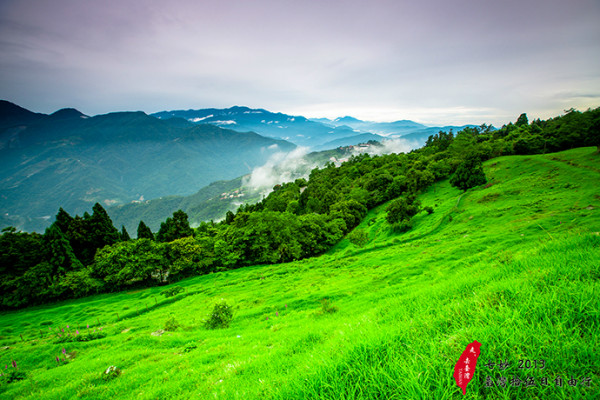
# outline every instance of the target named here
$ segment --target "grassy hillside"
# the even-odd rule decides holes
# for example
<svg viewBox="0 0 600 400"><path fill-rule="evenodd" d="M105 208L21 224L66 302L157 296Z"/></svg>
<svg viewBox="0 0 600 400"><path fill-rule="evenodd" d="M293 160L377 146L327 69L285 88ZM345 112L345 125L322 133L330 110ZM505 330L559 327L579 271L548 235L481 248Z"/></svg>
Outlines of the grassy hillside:
<svg viewBox="0 0 600 400"><path fill-rule="evenodd" d="M15 369L9 365L14 360L26 379L0 385L0 398L70 399L74 398L327 399L462 398L453 376L454 365L467 345L475 340L482 344L476 372L464 398L471 399L596 399L600 377L600 312L600 160L594 148L582 148L556 154L502 157L484 163L489 184L463 194L445 181L437 183L419 197L424 206L434 206L435 213L416 215L412 231L392 235L385 221L385 204L371 211L357 229L366 230L371 241L361 249L344 240L324 256L286 264L258 266L202 276L177 283L186 291L169 299L159 294L165 287L97 296L2 314L0 325L0 361L5 374ZM229 329L205 330L202 324L220 298L233 307L234 317ZM105 337L89 341L61 343L57 333L79 330L81 338L93 338L100 330ZM511 387L511 379L534 377L536 387ZM101 374L112 364L123 372L113 380L104 381ZM156 337L171 316L182 326ZM539 368L519 369L519 360L536 360ZM494 385L504 376L508 387L486 387L487 376ZM485 366L503 361L510 363L505 371ZM565 380L561 388L554 382L559 376ZM69 363L55 361L70 354ZM577 386L569 386L568 379L577 379ZM545 376L549 385L540 385Z"/></svg>

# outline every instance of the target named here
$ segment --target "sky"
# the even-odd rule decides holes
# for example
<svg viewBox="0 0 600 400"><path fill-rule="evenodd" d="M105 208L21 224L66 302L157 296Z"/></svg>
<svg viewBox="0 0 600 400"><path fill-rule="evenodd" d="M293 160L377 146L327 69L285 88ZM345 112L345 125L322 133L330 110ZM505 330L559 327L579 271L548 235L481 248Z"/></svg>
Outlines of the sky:
<svg viewBox="0 0 600 400"><path fill-rule="evenodd" d="M530 119L554 117L571 108L583 110L600 106L600 0L344 0L177 0L165 1L101 0L0 0L0 97L36 112L48 113L70 106L90 115L129 110L155 111L181 109L220 108L241 105L300 116L334 118L347 115L366 120L385 121L408 119L435 126L466 123L504 125L526 111Z"/></svg>

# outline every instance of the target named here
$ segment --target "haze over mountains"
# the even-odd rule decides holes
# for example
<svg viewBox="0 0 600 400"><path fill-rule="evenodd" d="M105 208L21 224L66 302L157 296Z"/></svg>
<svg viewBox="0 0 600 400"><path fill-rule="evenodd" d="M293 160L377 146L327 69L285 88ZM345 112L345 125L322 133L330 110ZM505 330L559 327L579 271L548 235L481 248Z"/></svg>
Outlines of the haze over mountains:
<svg viewBox="0 0 600 400"><path fill-rule="evenodd" d="M402 137L407 140L413 140L418 147L423 144L429 135L437 133L441 129L448 130L452 129L459 130L469 125L462 126L428 127L422 124L407 120L383 123L364 121L348 116L332 120L324 118L318 118L308 119L302 116L294 116L281 113L275 113L262 109L235 106L227 109L216 109L182 110L164 111L152 114L159 119L182 118L197 124L209 124L224 127L238 131L254 131L264 136L286 140L302 146L307 146L317 150L329 149L341 146L353 145L371 140L381 141L385 139Z"/></svg>
<svg viewBox="0 0 600 400"><path fill-rule="evenodd" d="M97 201L106 206L176 194L190 194L216 180L231 179L250 172L254 167L262 165L273 153L292 150L297 146L286 141L263 137L255 133L243 133L210 125L196 125L181 119L161 120L140 112L124 112L88 117L75 110L61 110L51 115L35 114L7 102L1 102L0 107L0 208L3 226L12 225L25 230L42 230L61 206L70 213L83 214Z"/></svg>
<svg viewBox="0 0 600 400"><path fill-rule="evenodd" d="M412 121L405 120L393 122L377 122L363 121L349 116L332 120L325 118L314 118L310 119L303 117L271 112L266 110L238 106L224 109L210 108L198 110L185 110L163 111L151 115L161 119L166 119L179 117L197 124L210 124L229 128L240 132L253 131L265 136L286 140L301 146L307 146L317 150L322 150L362 143L372 140L381 140L400 137L415 142L415 147L421 146L429 135L435 134L441 129L448 130L452 129L459 130L466 126L429 127Z"/></svg>
<svg viewBox="0 0 600 400"><path fill-rule="evenodd" d="M431 127L409 120L402 120L391 122L376 122L359 120L350 116L347 116L331 120L323 118L313 120L335 127L346 126L350 127L356 131L367 132L378 135L381 135L387 138L396 138L401 137L406 140L415 140L421 145L429 136L437 133L441 130L447 132L451 130L456 132L468 127L472 127L475 125L469 125L457 126L451 125L439 127Z"/></svg>
<svg viewBox="0 0 600 400"><path fill-rule="evenodd" d="M440 130L407 120L385 123L362 121L351 117L312 120L307 118L245 107L233 107L226 109L213 109L165 111L149 115L142 112L118 112L90 117L74 109L63 109L49 115L32 112L7 101L0 101L0 227L12 226L29 231L43 231L61 206L70 214L83 214L97 201L107 207L175 195L184 196L191 195L212 182L240 177L265 164L274 154L293 150L298 145L317 150L331 149L375 140L379 141L401 137L410 143L410 148L420 147L428 136Z"/></svg>
<svg viewBox="0 0 600 400"><path fill-rule="evenodd" d="M199 124L211 124L239 131L253 131L265 136L275 138L287 140L299 145L314 148L320 148L330 141L353 137L359 132L347 126L338 126L326 125L319 122L313 121L301 116L292 116L280 113L273 113L263 109L251 109L247 107L236 107L224 109L179 110L159 112L151 115L164 120L176 117L183 118L191 122Z"/></svg>

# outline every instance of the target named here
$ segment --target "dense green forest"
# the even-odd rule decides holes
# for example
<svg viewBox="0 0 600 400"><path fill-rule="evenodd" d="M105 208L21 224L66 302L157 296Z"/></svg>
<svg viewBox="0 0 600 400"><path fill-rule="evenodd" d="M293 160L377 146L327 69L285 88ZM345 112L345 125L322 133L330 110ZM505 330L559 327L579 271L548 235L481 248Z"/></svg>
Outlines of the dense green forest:
<svg viewBox="0 0 600 400"><path fill-rule="evenodd" d="M285 262L309 257L323 253L354 229L373 207L394 199L388 206L386 219L391 231L411 230L411 218L421 212L435 213L436 204L421 204L415 199L417 194L435 182L450 177L453 185L465 191L474 186L488 183L481 167L483 161L502 155L542 154L584 146L600 146L600 108L582 112L571 109L561 116L547 120L529 121L524 113L515 122L496 130L486 125L457 132L440 132L429 137L425 146L409 153L377 156L362 155L353 157L338 168L331 162L324 167L312 170L308 178L275 186L271 194L258 203L242 205L235 213L230 211L221 223L203 223L196 229L191 229L186 212L176 211L154 235L141 220L135 241L125 229L117 230L103 207L96 203L91 214L73 217L60 208L53 224L43 234L18 232L13 228L5 228L0 238L0 290L3 308L14 308L133 287L169 283L191 276L256 264ZM355 230L349 238L358 245L364 244L365 236Z"/></svg>

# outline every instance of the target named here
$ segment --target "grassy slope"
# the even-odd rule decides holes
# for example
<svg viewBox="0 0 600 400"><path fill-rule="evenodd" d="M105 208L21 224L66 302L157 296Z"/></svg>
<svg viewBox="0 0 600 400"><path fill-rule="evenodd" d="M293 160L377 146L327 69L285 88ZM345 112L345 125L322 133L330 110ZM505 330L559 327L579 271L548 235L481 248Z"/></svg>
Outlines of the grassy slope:
<svg viewBox="0 0 600 400"><path fill-rule="evenodd" d="M384 205L370 212L359 228L368 230L371 242L360 250L344 240L324 256L282 265L259 266L194 278L179 283L188 292L168 301L158 294L163 288L99 296L1 315L0 346L2 366L14 359L29 378L0 387L0 398L66 399L71 398L209 398L226 399L359 398L382 399L421 398L449 399L462 397L452 375L455 363L467 344L477 339L482 345L477 370L464 398L546 398L569 399L594 398L599 390L600 230L600 160L591 147L542 156L504 157L488 161L484 168L492 186L462 194L442 181L420 196L423 205L435 205L435 214L422 213L415 217L413 231L399 235L390 234L385 223ZM97 325L97 320L109 336L92 342L57 344L48 333L50 327ZM236 309L231 328L206 332L201 326L213 303L223 297ZM549 387L521 388L486 388L485 377L549 377ZM553 380L559 375L565 379L591 377L591 387L556 387ZM157 337L149 334L161 328L172 313L184 328ZM519 359L546 360L545 369L518 370ZM105 383L99 376L110 365L116 365L124 371L119 378ZM70 364L57 367L54 358L60 355L63 347L78 354ZM507 371L489 370L483 364L504 360L511 362ZM339 310L334 313L322 312L321 299L328 298ZM198 347L190 352L183 351L192 342Z"/></svg>

